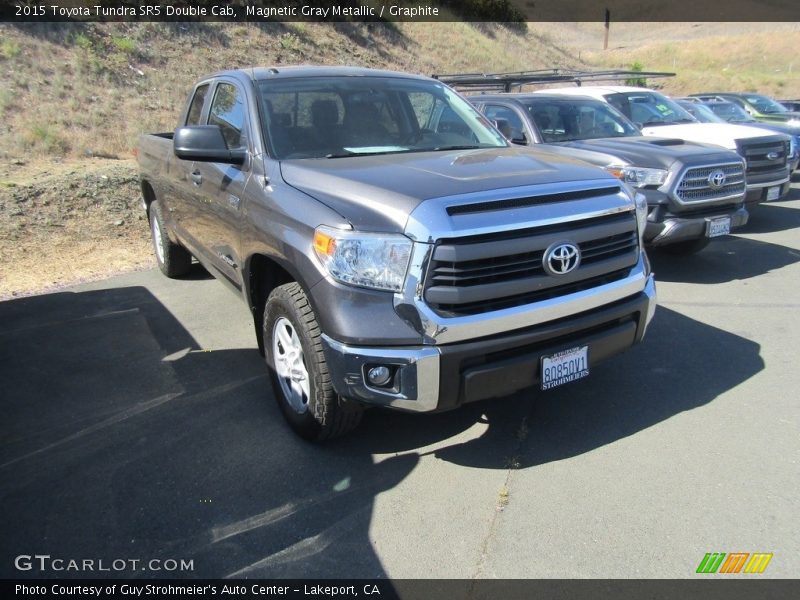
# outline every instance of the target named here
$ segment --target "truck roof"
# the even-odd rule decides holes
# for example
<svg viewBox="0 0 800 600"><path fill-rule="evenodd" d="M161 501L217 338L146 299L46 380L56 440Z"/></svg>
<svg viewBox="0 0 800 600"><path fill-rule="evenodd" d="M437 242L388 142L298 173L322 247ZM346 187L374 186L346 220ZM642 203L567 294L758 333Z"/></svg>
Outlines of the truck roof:
<svg viewBox="0 0 800 600"><path fill-rule="evenodd" d="M606 94L632 92L652 92L653 90L647 88L628 86L577 86L573 87L551 88L535 91L534 94L545 94L549 93L556 94L582 95L596 97L600 97Z"/></svg>
<svg viewBox="0 0 800 600"><path fill-rule="evenodd" d="M354 77L375 76L411 79L430 80L428 77L394 71L346 66L323 66L293 65L291 66L259 67L225 70L214 73L203 78L207 79L222 76L245 77L254 81L259 81L269 79L280 79L302 77L326 77L331 76Z"/></svg>
<svg viewBox="0 0 800 600"><path fill-rule="evenodd" d="M570 95L554 93L548 94L549 90L544 90L537 92L520 92L498 93L492 93L472 95L466 96L469 101L492 100L524 100L529 99L559 101L566 102L580 100L601 101L589 94L577 95Z"/></svg>

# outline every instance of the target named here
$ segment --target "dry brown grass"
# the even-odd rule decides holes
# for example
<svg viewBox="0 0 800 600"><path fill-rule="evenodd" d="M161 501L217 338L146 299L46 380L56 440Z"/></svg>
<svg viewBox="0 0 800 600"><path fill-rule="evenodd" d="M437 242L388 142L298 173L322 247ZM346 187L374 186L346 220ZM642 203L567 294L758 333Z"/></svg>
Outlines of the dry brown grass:
<svg viewBox="0 0 800 600"><path fill-rule="evenodd" d="M0 158L18 158L26 152L52 156L129 156L140 133L172 129L189 87L199 76L222 69L258 65L304 64L351 65L395 69L426 74L435 72L515 70L551 66L576 66L572 56L556 47L542 31L521 35L496 24L454 23L400 23L394 26L360 23L320 24L310 23L232 24L199 23L189 24L122 24L0 25L0 35L4 40L0 60L0 110L1 123Z"/></svg>
<svg viewBox="0 0 800 600"><path fill-rule="evenodd" d="M799 24L743 23L711 27L706 23L697 28L691 24L670 24L660 36L657 31L644 39L640 38L642 32L618 25L608 51L596 50L581 52L581 57L589 64L596 67L627 68L637 61L647 70L660 70L676 72L677 77L658 81L658 85L668 94L678 95L706 91L746 91L759 92L781 98L800 97L800 59L796 51L800 44L800 28Z"/></svg>
<svg viewBox="0 0 800 600"><path fill-rule="evenodd" d="M123 270L154 266L147 224L139 207L136 165L131 161L113 161L92 159L62 163L39 163L0 168L0 299L78 281L102 278Z"/></svg>

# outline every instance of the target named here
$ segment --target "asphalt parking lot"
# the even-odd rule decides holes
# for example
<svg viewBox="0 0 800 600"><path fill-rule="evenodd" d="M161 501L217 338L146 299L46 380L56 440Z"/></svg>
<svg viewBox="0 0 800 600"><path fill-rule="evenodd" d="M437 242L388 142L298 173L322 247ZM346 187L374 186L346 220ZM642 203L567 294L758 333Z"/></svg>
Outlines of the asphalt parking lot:
<svg viewBox="0 0 800 600"><path fill-rule="evenodd" d="M800 183L795 183L789 200L758 207L745 230L716 242L694 258L653 255L660 304L644 344L594 369L589 378L547 393L529 392L430 417L370 410L359 430L345 439L317 447L298 440L285 426L270 391L245 305L199 268L186 280L170 281L153 271L130 274L52 294L0 302L0 391L3 428L0 446L0 497L5 517L0 545L0 577L75 577L86 573L21 571L14 566L16 556L37 554L69 559L192 561L193 570L181 571L126 569L96 575L148 577L637 578L691 578L706 552L766 552L774 555L762 577L795 577L800 570L799 434L800 246Z"/></svg>

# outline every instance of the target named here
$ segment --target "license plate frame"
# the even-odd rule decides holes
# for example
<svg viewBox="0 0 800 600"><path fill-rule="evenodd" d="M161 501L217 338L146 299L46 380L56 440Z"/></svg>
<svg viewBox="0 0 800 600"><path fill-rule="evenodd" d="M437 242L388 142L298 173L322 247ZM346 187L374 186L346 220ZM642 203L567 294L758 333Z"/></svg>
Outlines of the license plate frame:
<svg viewBox="0 0 800 600"><path fill-rule="evenodd" d="M779 199L780 195L781 186L773 186L767 188L765 201L769 202L770 201L774 201Z"/></svg>
<svg viewBox="0 0 800 600"><path fill-rule="evenodd" d="M544 391L587 377L589 373L589 344L563 350L547 355L541 355L540 360L540 389Z"/></svg>
<svg viewBox="0 0 800 600"><path fill-rule="evenodd" d="M730 234L731 228L731 217L718 217L716 218L710 218L706 220L706 237L711 238L718 237Z"/></svg>

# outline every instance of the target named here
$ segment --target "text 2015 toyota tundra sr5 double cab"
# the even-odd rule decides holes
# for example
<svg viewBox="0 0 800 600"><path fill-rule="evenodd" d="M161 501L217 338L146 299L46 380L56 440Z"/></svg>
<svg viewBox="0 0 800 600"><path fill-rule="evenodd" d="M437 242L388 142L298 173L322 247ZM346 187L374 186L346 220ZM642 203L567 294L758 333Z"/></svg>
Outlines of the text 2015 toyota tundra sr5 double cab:
<svg viewBox="0 0 800 600"><path fill-rule="evenodd" d="M412 411L437 411L535 386L547 389L586 376L596 363L641 341L655 308L655 284L640 241L647 210L644 198L610 175L581 161L538 150L513 147L462 97L436 80L397 73L348 68L284 67L228 71L204 78L195 85L175 133L142 136L139 155L143 195L160 269L171 278L187 271L192 255L248 302L279 406L293 429L303 437L323 440L355 427L365 406L377 405Z"/></svg>

